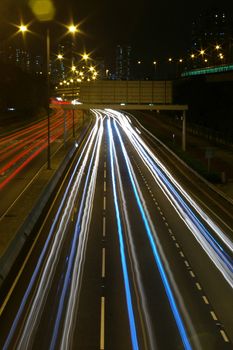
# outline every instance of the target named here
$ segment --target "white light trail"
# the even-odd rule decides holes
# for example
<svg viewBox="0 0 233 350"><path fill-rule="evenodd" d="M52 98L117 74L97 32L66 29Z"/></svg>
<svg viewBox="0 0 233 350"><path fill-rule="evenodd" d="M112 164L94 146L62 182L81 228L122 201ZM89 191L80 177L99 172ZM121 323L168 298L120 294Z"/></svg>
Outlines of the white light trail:
<svg viewBox="0 0 233 350"><path fill-rule="evenodd" d="M165 167L153 153L131 126L127 119L119 112L108 110L107 112L118 122L141 159L152 175L154 179L166 196L179 215L190 230L196 239L219 270L230 285L233 287L233 274L232 259L225 251L198 218L188 205L191 205L195 210L227 247L231 252L233 248L231 240L226 235L202 210L191 198L187 193L177 182ZM186 201L181 197L183 196Z"/></svg>

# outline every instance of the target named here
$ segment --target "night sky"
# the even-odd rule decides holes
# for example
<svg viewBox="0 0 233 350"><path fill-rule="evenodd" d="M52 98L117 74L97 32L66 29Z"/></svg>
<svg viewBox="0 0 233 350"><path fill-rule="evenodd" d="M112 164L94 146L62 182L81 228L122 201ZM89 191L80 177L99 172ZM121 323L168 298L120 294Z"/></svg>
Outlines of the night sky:
<svg viewBox="0 0 233 350"><path fill-rule="evenodd" d="M233 0L223 0L219 1L211 0L198 0L190 1L184 0L170 1L162 0L158 1L154 0L120 0L116 1L110 0L55 0L54 3L56 7L56 20L66 23L73 17L75 23L81 23L80 28L83 32L80 36L80 45L86 47L87 51L94 50L96 55L102 56L107 59L112 55L117 44L131 44L133 48L134 56L140 59L158 59L173 56L179 57L186 53L190 44L191 24L198 14L208 9L217 8L225 9L231 17L233 13ZM1 0L0 7L0 12L1 40L10 34L8 22L17 22L20 15L27 21L31 20L33 16L27 6L27 0ZM58 29L54 29L54 36L58 37L57 32ZM56 24L54 28L60 27Z"/></svg>

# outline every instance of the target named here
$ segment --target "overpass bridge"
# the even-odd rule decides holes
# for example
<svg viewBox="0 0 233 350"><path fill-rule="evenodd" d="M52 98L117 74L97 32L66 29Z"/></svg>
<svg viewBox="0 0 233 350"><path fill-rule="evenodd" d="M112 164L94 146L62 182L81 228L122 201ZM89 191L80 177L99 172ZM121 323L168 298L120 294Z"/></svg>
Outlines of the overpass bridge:
<svg viewBox="0 0 233 350"><path fill-rule="evenodd" d="M173 104L173 90L172 81L162 80L164 81L128 81L98 80L97 81L77 83L73 82L68 85L60 85L55 91L55 96L60 97L64 100L73 100L73 103L61 105L64 111L68 109L90 110L91 109L104 109L108 108L118 110L156 110L183 111L182 142L182 149L186 151L186 112L188 109L188 105L179 105ZM51 108L59 108L59 105L55 104L51 104Z"/></svg>

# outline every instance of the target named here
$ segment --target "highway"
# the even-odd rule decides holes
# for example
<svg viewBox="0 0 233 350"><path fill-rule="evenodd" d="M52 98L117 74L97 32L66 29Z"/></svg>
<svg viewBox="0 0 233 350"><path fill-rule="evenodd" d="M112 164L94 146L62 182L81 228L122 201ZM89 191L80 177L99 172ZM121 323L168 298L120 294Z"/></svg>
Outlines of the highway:
<svg viewBox="0 0 233 350"><path fill-rule="evenodd" d="M5 136L2 136L0 142L0 191L18 174L37 156L45 149L47 148L48 141L47 130L47 119L44 119L29 126L10 133ZM50 118L50 140L51 144L66 133L72 128L71 110L68 112L67 121L63 118L63 110L61 109L52 114Z"/></svg>
<svg viewBox="0 0 233 350"><path fill-rule="evenodd" d="M127 115L111 110L94 110L95 123L80 146L46 215L35 233L35 238L11 288L0 305L0 349L134 349L232 349L232 314L233 300L232 295L233 277L232 240L226 229L227 223L219 222L200 206L192 191L188 191L167 165L155 152L152 138L144 128ZM215 289L221 302L217 302L208 289L208 284Z"/></svg>
<svg viewBox="0 0 233 350"><path fill-rule="evenodd" d="M0 219L5 215L11 206L22 194L37 177L41 171L46 166L47 158L48 130L48 125L47 118L44 118L28 125L9 132L5 134L1 134L0 143L0 192L4 199L0 204ZM64 112L61 108L51 112L50 120L50 141L51 167L53 167L52 160L53 156L68 142L72 133L73 126L72 117L72 111L68 111L64 116ZM78 127L82 124L80 117L77 113L74 113L74 120L76 132Z"/></svg>

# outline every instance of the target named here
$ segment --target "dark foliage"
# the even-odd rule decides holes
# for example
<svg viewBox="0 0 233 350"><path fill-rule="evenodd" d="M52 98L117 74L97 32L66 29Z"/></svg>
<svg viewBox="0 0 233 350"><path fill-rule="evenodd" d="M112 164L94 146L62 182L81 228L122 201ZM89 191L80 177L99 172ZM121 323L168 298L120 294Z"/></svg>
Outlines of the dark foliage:
<svg viewBox="0 0 233 350"><path fill-rule="evenodd" d="M190 123L195 123L210 129L224 133L231 133L233 136L233 106L232 102L233 90L233 81L210 82L205 80L205 78L194 78L177 82L174 88L175 95L174 98L176 103L184 103L189 105L189 110L188 114Z"/></svg>
<svg viewBox="0 0 233 350"><path fill-rule="evenodd" d="M40 109L46 106L46 83L44 79L39 77L33 76L12 65L3 63L1 61L0 66L0 112L3 113L10 107L15 108L17 113L23 113L27 115L30 115L36 112Z"/></svg>

